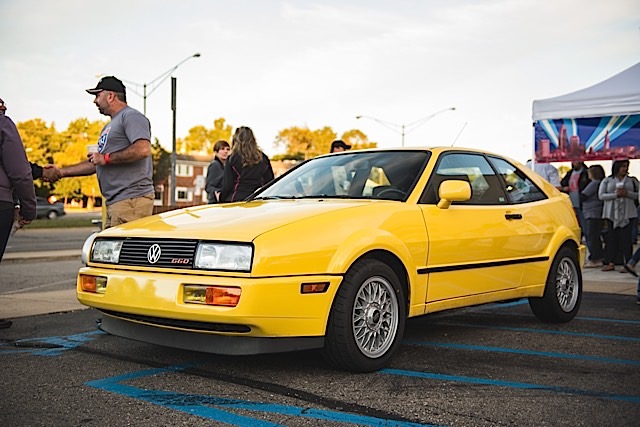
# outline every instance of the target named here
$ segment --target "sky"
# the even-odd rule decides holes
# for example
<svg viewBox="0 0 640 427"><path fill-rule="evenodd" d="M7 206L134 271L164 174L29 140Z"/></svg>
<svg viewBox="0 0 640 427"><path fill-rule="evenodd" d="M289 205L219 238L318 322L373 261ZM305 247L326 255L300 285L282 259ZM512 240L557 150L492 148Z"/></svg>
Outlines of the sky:
<svg viewBox="0 0 640 427"><path fill-rule="evenodd" d="M284 151L273 146L279 130L294 126L318 129L329 125L338 135L356 128L383 148L402 146L402 125L405 125L404 146L454 146L485 149L524 162L532 156L532 101L569 93L598 83L640 61L640 3L636 0L614 0L586 3L582 0L338 0L334 1L258 0L112 0L106 3L81 0L0 0L0 26L4 35L0 48L0 97L7 103L7 115L17 122L40 118L61 132L75 119L104 120L84 89L95 87L100 75L114 75L126 82L129 105L143 112L143 83L147 83L147 113L153 134L169 152L172 144L171 86L168 71L181 64L170 74L177 79L176 136L183 139L192 127L202 125L211 128L215 119L222 117L234 127L251 126L263 150L270 156ZM407 126L426 117L417 127Z"/></svg>

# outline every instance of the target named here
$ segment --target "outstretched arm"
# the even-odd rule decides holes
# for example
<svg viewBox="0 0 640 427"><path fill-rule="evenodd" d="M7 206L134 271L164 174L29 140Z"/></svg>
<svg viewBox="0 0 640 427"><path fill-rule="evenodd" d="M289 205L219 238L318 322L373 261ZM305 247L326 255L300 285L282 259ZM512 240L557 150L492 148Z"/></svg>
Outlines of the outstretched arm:
<svg viewBox="0 0 640 427"><path fill-rule="evenodd" d="M85 176L94 174L96 171L96 165L87 160L74 165L69 166L61 168L59 168L59 174L61 178L66 177Z"/></svg>

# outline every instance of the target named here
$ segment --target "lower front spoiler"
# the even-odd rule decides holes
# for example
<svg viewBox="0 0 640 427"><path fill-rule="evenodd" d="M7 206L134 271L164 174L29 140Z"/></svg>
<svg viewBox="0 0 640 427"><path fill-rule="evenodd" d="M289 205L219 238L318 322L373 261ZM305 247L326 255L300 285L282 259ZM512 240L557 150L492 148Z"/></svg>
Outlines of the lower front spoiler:
<svg viewBox="0 0 640 427"><path fill-rule="evenodd" d="M125 320L102 313L103 317L99 328L110 334L143 342L175 348L224 355L251 355L306 350L324 347L324 337L252 337L219 335L166 328Z"/></svg>

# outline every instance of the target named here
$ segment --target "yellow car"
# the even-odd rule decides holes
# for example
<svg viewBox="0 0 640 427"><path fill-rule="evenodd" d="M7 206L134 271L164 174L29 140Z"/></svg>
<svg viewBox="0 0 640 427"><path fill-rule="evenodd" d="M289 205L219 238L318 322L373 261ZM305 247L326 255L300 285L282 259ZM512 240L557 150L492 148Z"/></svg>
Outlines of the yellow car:
<svg viewBox="0 0 640 427"><path fill-rule="evenodd" d="M110 334L166 346L227 355L240 355L322 348L328 362L340 368L367 373L384 367L400 346L407 318L459 307L526 298L536 316L544 322L568 322L578 313L582 294L582 273L585 249L568 196L519 163L494 154L463 148L405 148L350 151L310 159L263 187L243 202L195 207L160 214L102 231L88 240L83 251L86 264L79 272L76 294L80 302L102 312L101 328Z"/></svg>

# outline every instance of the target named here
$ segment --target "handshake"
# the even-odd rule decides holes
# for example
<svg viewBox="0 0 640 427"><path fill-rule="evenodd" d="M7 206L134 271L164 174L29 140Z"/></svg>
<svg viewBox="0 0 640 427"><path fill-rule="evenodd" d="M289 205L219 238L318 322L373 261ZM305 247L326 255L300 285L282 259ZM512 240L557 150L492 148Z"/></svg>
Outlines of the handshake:
<svg viewBox="0 0 640 427"><path fill-rule="evenodd" d="M50 164L42 167L42 180L49 182L55 182L62 178L62 174L59 168L54 165Z"/></svg>
<svg viewBox="0 0 640 427"><path fill-rule="evenodd" d="M54 183L64 177L85 176L91 175L96 173L96 166L103 166L110 163L110 154L101 154L98 150L98 145L93 144L88 146L87 160L73 165L60 168L52 164L41 166L31 163L32 173L34 179L39 178L46 182Z"/></svg>

